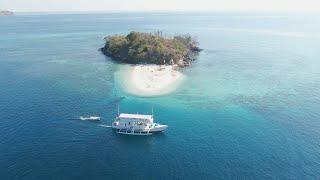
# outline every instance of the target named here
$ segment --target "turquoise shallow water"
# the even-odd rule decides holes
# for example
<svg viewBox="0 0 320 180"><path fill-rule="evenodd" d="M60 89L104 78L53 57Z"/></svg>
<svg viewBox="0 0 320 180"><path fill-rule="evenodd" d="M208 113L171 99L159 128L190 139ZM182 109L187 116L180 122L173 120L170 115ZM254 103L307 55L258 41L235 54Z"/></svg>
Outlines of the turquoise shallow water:
<svg viewBox="0 0 320 180"><path fill-rule="evenodd" d="M110 178L133 179L149 178L156 179L314 179L320 178L320 111L320 16L313 14L247 14L137 13L120 13L114 14L20 15L0 18L0 133L0 179L106 179ZM189 33L197 37L204 50L192 67L182 70L188 76L185 81L173 94L151 98L136 97L124 92L115 80L115 74L122 67L102 55L98 50L103 44L103 37L110 34L122 34L133 30L151 32L159 29L170 35L181 33ZM166 133L148 137L134 137L120 136L100 124L109 124L116 113L116 106L120 101L122 111L148 113L154 104L156 120L170 126ZM93 123L67 119L85 114L99 114L104 118L102 123Z"/></svg>

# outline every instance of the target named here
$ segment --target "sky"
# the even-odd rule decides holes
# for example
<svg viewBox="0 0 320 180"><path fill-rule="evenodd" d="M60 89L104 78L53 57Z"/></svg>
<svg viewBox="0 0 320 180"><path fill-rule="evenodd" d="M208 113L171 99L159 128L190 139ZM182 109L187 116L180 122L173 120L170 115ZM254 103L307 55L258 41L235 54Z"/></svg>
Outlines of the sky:
<svg viewBox="0 0 320 180"><path fill-rule="evenodd" d="M9 10L19 12L53 12L62 11L66 12L83 11L104 11L108 12L127 11L295 11L320 12L320 0L0 0L0 10Z"/></svg>

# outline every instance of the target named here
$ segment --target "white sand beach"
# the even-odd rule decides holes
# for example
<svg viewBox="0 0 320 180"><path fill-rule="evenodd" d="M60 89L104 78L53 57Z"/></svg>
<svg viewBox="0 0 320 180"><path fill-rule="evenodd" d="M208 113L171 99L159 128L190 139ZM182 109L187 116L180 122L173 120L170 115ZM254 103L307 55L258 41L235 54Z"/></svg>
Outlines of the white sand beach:
<svg viewBox="0 0 320 180"><path fill-rule="evenodd" d="M157 96L167 94L175 90L179 85L185 77L182 73L175 69L175 67L170 65L131 65L125 72L122 76L124 81L125 90L130 93L141 96Z"/></svg>

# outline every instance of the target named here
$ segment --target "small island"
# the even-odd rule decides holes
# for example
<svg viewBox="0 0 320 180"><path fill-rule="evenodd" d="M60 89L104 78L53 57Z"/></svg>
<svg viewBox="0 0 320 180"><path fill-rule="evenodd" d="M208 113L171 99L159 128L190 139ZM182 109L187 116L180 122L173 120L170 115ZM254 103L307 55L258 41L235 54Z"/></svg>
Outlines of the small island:
<svg viewBox="0 0 320 180"><path fill-rule="evenodd" d="M0 11L0 16L10 16L14 15L14 13L10 11Z"/></svg>
<svg viewBox="0 0 320 180"><path fill-rule="evenodd" d="M162 32L150 33L138 32L134 32L134 31L125 36L121 35L106 36L105 41L105 45L102 49L102 52L106 55L111 57L115 60L124 62L132 64L149 64L166 65L164 64L175 65L182 67L189 66L195 59L201 50L198 46L198 42L193 38L189 35L175 36L171 38L166 37L162 35Z"/></svg>
<svg viewBox="0 0 320 180"><path fill-rule="evenodd" d="M120 81L126 91L132 94L140 96L157 96L167 94L176 89L181 82L185 79L185 75L178 70L179 69L190 65L196 58L201 50L198 46L199 43L189 35L176 36L172 37L164 37L161 32L152 33L136 32L130 32L127 36L120 35L116 35L105 37L105 46L101 49L104 54L110 57L115 61L130 64L128 65L120 65L126 70L122 70L119 77L122 77Z"/></svg>

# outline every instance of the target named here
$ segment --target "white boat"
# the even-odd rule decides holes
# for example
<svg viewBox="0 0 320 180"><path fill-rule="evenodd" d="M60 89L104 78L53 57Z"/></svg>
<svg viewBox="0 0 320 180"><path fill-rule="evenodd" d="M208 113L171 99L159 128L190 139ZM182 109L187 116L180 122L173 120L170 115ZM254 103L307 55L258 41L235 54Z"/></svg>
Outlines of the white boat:
<svg viewBox="0 0 320 180"><path fill-rule="evenodd" d="M100 117L96 116L92 116L86 117L80 116L80 118L78 119L82 120L95 121L99 121L102 119Z"/></svg>
<svg viewBox="0 0 320 180"><path fill-rule="evenodd" d="M168 127L167 125L163 125L156 123L154 123L154 120L153 115L135 114L118 113L118 114L113 123L112 124L112 128L117 130L117 133L131 135L151 135L152 133L159 132L163 132Z"/></svg>

